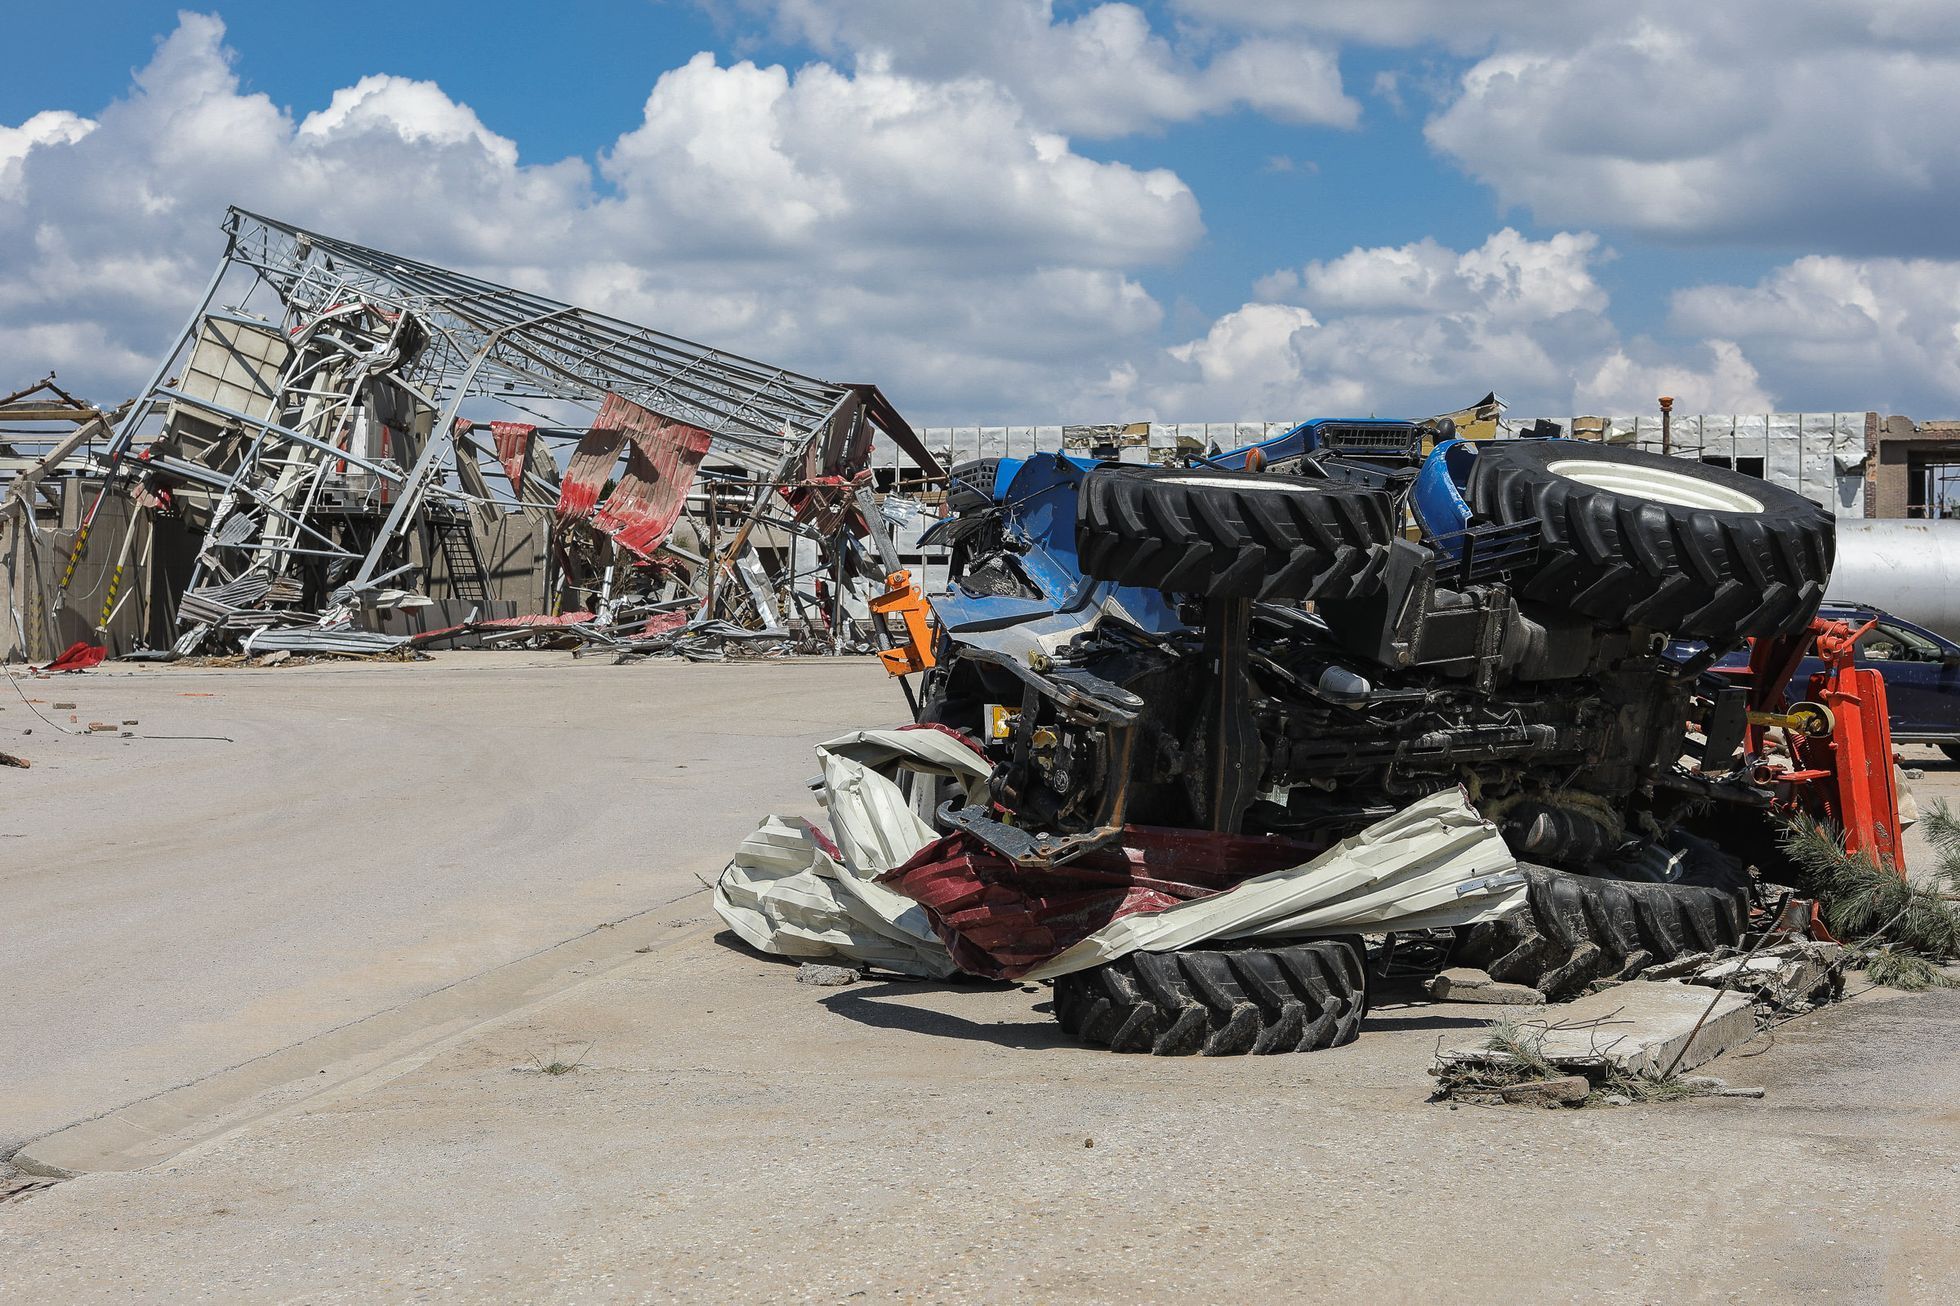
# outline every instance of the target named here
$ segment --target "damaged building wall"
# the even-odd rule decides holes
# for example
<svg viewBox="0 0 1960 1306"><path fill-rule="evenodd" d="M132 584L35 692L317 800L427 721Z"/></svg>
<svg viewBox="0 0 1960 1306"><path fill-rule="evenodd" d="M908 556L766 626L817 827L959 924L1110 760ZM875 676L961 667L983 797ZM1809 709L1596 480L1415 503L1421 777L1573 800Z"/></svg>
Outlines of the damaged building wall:
<svg viewBox="0 0 1960 1306"><path fill-rule="evenodd" d="M17 518L4 522L0 554L9 560L4 569L9 603L19 618L18 628L10 613L0 637L0 646L9 660L46 661L76 642L107 644L113 651L134 647L152 632L159 611L152 580L153 533L150 518L125 499L104 499L89 532L90 547L77 556L75 547L91 486L78 479L65 488L59 524L34 531Z"/></svg>
<svg viewBox="0 0 1960 1306"><path fill-rule="evenodd" d="M1960 421L1934 421L1915 423L1906 417L1892 416L1874 423L1871 440L1873 456L1868 466L1868 515L1880 518L1934 518L1955 516L1960 498Z"/></svg>
<svg viewBox="0 0 1960 1306"><path fill-rule="evenodd" d="M549 515L534 509L507 512L490 510L475 514L473 525L477 548L487 584L498 597L513 604L519 613L547 611L551 601L551 520Z"/></svg>
<svg viewBox="0 0 1960 1306"><path fill-rule="evenodd" d="M1741 470L1808 497L1842 517L1866 516L1866 470L1869 431L1878 417L1868 412L1721 415L1676 414L1668 422L1667 452L1670 456ZM1634 447L1656 453L1663 452L1663 423L1659 413L1647 416L1547 418L1564 434ZM1535 419L1505 418L1498 423L1499 438L1514 437L1533 427Z"/></svg>

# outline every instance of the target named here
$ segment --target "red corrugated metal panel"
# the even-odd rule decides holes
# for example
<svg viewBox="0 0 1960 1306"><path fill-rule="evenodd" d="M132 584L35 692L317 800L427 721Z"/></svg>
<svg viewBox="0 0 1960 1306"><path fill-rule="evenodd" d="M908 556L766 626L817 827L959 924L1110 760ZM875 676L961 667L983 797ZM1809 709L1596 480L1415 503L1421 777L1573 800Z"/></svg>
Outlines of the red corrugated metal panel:
<svg viewBox="0 0 1960 1306"><path fill-rule="evenodd" d="M497 456L507 475L515 492L521 497L523 477L536 429L534 424L493 421L489 424L493 434Z"/></svg>
<svg viewBox="0 0 1960 1306"><path fill-rule="evenodd" d="M594 518L622 546L644 558L666 539L683 509L685 497L712 439L709 431L661 415L616 395L608 395L597 423L618 425L630 435L626 472Z"/></svg>
<svg viewBox="0 0 1960 1306"><path fill-rule="evenodd" d="M606 428L595 424L581 439L568 463L560 488L557 515L562 520L589 517L594 510L599 493L617 460L620 447L626 442L626 432L616 428Z"/></svg>
<svg viewBox="0 0 1960 1306"><path fill-rule="evenodd" d="M934 841L905 864L880 877L880 882L921 903L956 964L972 974L1013 979L1044 963L1115 919L1139 912L1158 911L1185 900L1211 896L1254 876L1300 864L1316 851L1313 846L1277 838L1134 826L1125 828L1119 841L1058 867L1022 869L959 833Z"/></svg>

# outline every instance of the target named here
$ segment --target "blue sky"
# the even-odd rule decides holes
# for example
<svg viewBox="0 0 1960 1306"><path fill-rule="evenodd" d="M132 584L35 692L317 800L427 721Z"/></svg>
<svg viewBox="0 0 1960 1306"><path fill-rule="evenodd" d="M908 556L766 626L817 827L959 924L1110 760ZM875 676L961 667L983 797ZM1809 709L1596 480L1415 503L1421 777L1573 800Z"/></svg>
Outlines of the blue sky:
<svg viewBox="0 0 1960 1306"><path fill-rule="evenodd" d="M1934 0L1538 3L1522 0L1173 0L1139 6L1083 0L687 0L539 5L342 3L332 7L220 4L30 6L9 17L17 48L53 51L0 81L0 351L21 384L50 366L106 399L135 384L217 254L214 223L228 201L530 286L810 371L879 381L919 421L1288 419L1325 411L1436 412L1497 388L1521 413L1625 412L1667 389L1701 412L1879 408L1927 417L1960 412L1960 240L1941 216L1960 193L1960 147L1940 128L1960 53L1960 21Z"/></svg>

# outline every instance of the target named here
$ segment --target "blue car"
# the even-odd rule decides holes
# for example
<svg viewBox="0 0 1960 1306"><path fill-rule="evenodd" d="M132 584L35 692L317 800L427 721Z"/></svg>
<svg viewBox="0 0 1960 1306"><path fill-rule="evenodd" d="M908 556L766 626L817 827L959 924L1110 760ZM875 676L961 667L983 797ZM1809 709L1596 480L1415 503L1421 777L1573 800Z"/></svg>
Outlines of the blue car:
<svg viewBox="0 0 1960 1306"><path fill-rule="evenodd" d="M1960 644L1873 606L1825 603L1818 616L1842 621L1856 629L1876 620L1876 624L1857 640L1858 664L1876 669L1884 679L1893 737L1896 741L1937 745L1954 761L1960 761ZM1786 691L1792 701L1809 697L1809 677L1825 668L1821 660L1808 656L1800 664ZM1747 668L1748 656L1746 649L1721 660L1714 669L1734 673Z"/></svg>

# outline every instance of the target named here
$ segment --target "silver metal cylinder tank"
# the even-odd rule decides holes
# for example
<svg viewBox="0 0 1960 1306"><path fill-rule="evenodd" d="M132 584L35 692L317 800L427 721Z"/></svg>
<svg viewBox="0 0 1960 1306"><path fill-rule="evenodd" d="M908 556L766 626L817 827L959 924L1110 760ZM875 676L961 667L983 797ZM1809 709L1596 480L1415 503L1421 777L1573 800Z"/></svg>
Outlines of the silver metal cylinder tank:
<svg viewBox="0 0 1960 1306"><path fill-rule="evenodd" d="M1960 641L1960 520L1838 519L1836 557L1827 592L1830 601L1873 605Z"/></svg>

